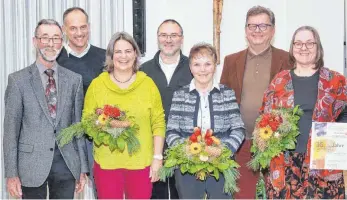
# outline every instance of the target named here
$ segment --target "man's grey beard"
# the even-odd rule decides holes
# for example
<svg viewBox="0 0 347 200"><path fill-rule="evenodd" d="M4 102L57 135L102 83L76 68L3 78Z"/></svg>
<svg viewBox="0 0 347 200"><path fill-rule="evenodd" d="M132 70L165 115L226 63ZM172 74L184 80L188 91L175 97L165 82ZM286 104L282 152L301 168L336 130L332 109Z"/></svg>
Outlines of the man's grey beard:
<svg viewBox="0 0 347 200"><path fill-rule="evenodd" d="M55 56L53 57L46 57L48 56L44 55L44 51L49 48L48 47L41 49L37 48L37 52L40 54L43 59L44 60L48 62L54 62L59 55L62 49L61 47L59 50L55 49L53 49L57 52Z"/></svg>

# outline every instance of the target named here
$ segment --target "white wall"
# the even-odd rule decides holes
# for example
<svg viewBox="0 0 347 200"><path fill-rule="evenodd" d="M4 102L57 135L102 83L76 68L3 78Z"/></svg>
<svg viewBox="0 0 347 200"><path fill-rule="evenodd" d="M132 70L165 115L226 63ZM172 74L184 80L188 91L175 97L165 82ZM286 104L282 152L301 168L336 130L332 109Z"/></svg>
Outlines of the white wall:
<svg viewBox="0 0 347 200"><path fill-rule="evenodd" d="M276 21L276 33L273 41L273 45L284 50L289 50L290 41L293 33L299 26L306 25L314 26L319 31L325 53L325 60L326 66L342 73L344 72L344 49L343 45L344 37L344 0L283 0L279 1L271 0L224 0L223 15L221 26L221 64L218 68L216 76L219 81L224 56L244 49L247 45L245 38L244 27L246 14L248 9L255 5L261 5L269 8L275 13ZM147 48L145 56L141 59L144 61L151 59L157 50L156 30L160 23L167 18L172 18L177 20L182 26L184 30L184 39L183 54L188 55L190 48L196 43L204 41L213 44L213 0L147 0L146 4L146 26Z"/></svg>
<svg viewBox="0 0 347 200"><path fill-rule="evenodd" d="M344 33L345 29L344 24L344 0L336 0L332 1L326 0L290 0L287 4L287 16L288 32L290 35L294 32L296 28L302 25L310 25L316 28L320 34L321 40L324 49L325 57L324 55L325 62L325 66L329 68L337 71L344 74Z"/></svg>

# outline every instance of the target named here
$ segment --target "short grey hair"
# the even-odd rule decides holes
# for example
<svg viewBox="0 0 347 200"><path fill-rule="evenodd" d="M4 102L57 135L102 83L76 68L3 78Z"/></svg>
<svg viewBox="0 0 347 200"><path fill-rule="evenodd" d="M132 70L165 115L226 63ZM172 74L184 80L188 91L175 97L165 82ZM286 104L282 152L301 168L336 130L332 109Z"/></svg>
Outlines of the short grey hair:
<svg viewBox="0 0 347 200"><path fill-rule="evenodd" d="M56 21L52 19L41 19L38 23L35 29L35 36L37 36L39 27L42 25L56 25L60 30L62 34L62 29L59 23Z"/></svg>
<svg viewBox="0 0 347 200"><path fill-rule="evenodd" d="M140 64L140 60L141 54L140 50L136 42L132 36L126 32L116 32L111 38L108 44L106 51L106 57L105 66L105 70L109 72L113 72L114 68L113 58L114 52L114 46L117 41L122 40L129 42L132 46L136 54L136 59L134 63L133 68L134 73L137 72Z"/></svg>
<svg viewBox="0 0 347 200"><path fill-rule="evenodd" d="M258 5L259 6L255 6L249 9L246 16L246 22L245 26L247 27L247 25L249 17L258 15L263 14L265 14L269 16L270 21L273 27L274 25L275 27L275 16L273 12L268 8L263 7Z"/></svg>
<svg viewBox="0 0 347 200"><path fill-rule="evenodd" d="M311 32L312 33L315 40L315 42L317 46L317 52L315 60L315 68L313 69L319 69L322 67L324 67L324 61L323 56L324 58L324 52L318 31L313 27L309 26L301 26L295 31L292 37L289 53L289 63L293 65L295 69L296 65L296 60L293 54L293 50L294 46L295 38L298 32L306 30Z"/></svg>

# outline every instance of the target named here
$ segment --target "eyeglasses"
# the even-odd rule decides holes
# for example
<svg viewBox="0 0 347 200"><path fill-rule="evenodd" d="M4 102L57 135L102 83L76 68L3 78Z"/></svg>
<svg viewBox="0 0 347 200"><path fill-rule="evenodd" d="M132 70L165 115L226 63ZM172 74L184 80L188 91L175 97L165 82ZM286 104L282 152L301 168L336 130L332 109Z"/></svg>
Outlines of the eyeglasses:
<svg viewBox="0 0 347 200"><path fill-rule="evenodd" d="M295 42L293 43L295 48L300 49L305 45L306 48L308 49L312 49L316 43L317 42L309 42L305 43L299 42Z"/></svg>
<svg viewBox="0 0 347 200"><path fill-rule="evenodd" d="M263 24L247 24L247 26L250 31L255 31L258 27L259 29L259 30L263 31L268 30L266 29L270 26L271 27L272 25L271 24L267 24L261 23Z"/></svg>
<svg viewBox="0 0 347 200"><path fill-rule="evenodd" d="M56 44L61 44L62 42L62 38L60 37L55 37L51 38L47 37L37 37L36 35L37 40L38 38L42 44L48 44L50 41L51 39L53 43Z"/></svg>
<svg viewBox="0 0 347 200"><path fill-rule="evenodd" d="M169 39L168 38L168 37L173 40L177 39L181 37L182 37L182 35L176 34L172 34L170 35L162 33L163 34L159 34L158 37L163 40Z"/></svg>

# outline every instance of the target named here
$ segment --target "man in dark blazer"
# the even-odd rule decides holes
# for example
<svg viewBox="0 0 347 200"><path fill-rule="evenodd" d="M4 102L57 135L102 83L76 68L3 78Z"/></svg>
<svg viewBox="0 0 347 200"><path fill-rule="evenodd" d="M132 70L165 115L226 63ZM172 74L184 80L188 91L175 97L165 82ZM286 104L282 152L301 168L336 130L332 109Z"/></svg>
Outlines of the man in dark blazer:
<svg viewBox="0 0 347 200"><path fill-rule="evenodd" d="M223 70L220 82L226 85L234 90L236 95L237 100L240 106L240 112L246 128L246 139L236 155L236 161L241 165L240 169L241 177L238 183L241 192L235 194L235 198L250 199L254 199L257 179L258 175L248 168L247 165L251 158L250 148L252 143L252 133L254 129L255 121L259 114L259 109L262 103L263 94L272 78L279 72L284 69L288 69L291 67L288 62L289 58L288 52L275 48L270 44L275 32L275 17L273 12L269 9L260 6L256 6L247 11L245 30L246 36L248 43L248 48L242 51L229 55L225 57Z"/></svg>
<svg viewBox="0 0 347 200"><path fill-rule="evenodd" d="M45 199L47 195L47 184L49 189L49 199L57 198L72 199L75 191L79 193L83 190L88 169L85 139L77 139L61 148L57 146L56 137L60 131L81 119L83 100L83 85L81 76L58 65L56 59L62 49L62 29L56 21L48 19L42 19L36 26L33 42L37 52L36 62L25 68L9 75L5 96L4 138L3 136L5 173L7 188L11 196L26 199Z"/></svg>

